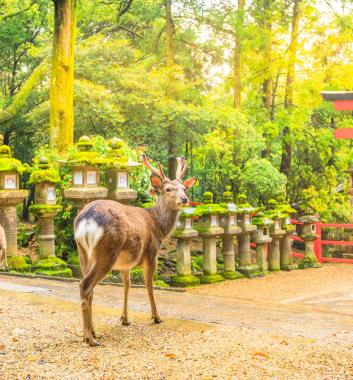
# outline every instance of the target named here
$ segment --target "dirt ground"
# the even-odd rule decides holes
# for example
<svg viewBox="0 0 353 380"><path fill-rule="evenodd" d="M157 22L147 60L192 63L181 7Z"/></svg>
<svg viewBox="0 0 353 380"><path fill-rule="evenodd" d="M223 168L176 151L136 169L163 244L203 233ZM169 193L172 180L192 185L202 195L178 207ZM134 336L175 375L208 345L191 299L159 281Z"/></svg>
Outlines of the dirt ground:
<svg viewBox="0 0 353 380"><path fill-rule="evenodd" d="M157 302L164 320L161 325L151 325L149 317L149 308L144 289L132 289L130 303L132 325L124 328L119 324L121 288L106 286L98 286L95 297L94 320L102 347L92 348L82 343L81 318L76 283L63 283L46 280L31 280L0 276L0 380L25 379L189 379L266 379L316 379L320 380L343 379L353 379L353 327L352 266L327 266L317 271L313 270L274 274L264 279L233 281L195 289L186 293L156 292ZM265 297L269 302L241 301L243 297ZM217 314L222 314L216 323L205 323L212 321ZM276 289L271 298L270 289Z"/></svg>

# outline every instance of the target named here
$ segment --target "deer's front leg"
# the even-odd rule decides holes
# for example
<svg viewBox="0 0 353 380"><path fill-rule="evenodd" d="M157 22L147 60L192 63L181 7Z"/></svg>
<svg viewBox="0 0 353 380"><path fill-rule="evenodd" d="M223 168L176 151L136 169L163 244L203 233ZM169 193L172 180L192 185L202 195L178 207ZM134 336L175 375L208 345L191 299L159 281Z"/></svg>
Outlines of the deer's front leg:
<svg viewBox="0 0 353 380"><path fill-rule="evenodd" d="M152 315L152 319L154 323L158 324L162 322L162 321L159 316L156 306L154 298L153 287L153 275L155 271L156 267L156 259L150 261L149 260L145 261L144 266L144 274L145 282L149 297L151 306Z"/></svg>
<svg viewBox="0 0 353 380"><path fill-rule="evenodd" d="M128 295L131 284L130 277L130 270L122 270L121 273L123 278L124 288L124 301L123 310L121 318L122 325L127 326L131 325L130 324L128 317Z"/></svg>

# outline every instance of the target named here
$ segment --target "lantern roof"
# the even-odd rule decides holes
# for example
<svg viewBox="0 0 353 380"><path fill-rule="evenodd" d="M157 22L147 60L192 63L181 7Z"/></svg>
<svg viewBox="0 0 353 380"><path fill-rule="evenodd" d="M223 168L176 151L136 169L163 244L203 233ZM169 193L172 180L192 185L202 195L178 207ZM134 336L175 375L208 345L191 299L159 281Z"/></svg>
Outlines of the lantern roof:
<svg viewBox="0 0 353 380"><path fill-rule="evenodd" d="M38 158L37 168L36 168L32 171L30 176L29 183L34 184L47 182L55 184L60 183L61 181L58 171L50 166L47 158L43 156Z"/></svg>
<svg viewBox="0 0 353 380"><path fill-rule="evenodd" d="M268 217L262 212L258 212L256 216L252 218L252 224L260 226L269 226L273 224L274 223L273 220Z"/></svg>
<svg viewBox="0 0 353 380"><path fill-rule="evenodd" d="M20 174L21 174L28 170L28 165L26 164L22 164L21 161L12 157L11 149L9 146L5 145L1 145L3 141L3 137L4 136L0 135L0 172L9 172L14 171Z"/></svg>

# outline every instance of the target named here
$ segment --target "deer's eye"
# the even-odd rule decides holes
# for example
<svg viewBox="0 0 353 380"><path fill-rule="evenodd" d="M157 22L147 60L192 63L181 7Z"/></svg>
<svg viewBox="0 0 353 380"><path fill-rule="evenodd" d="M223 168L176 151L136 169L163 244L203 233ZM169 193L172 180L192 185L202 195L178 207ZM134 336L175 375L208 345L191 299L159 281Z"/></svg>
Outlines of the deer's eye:
<svg viewBox="0 0 353 380"><path fill-rule="evenodd" d="M169 187L167 189L166 187L166 192L169 192L173 189Z"/></svg>

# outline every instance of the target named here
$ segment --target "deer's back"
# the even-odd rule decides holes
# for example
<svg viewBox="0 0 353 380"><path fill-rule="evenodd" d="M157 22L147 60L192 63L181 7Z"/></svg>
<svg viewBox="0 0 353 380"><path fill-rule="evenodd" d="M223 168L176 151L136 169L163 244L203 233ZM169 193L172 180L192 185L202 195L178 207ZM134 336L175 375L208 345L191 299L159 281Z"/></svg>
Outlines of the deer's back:
<svg viewBox="0 0 353 380"><path fill-rule="evenodd" d="M87 253L101 256L108 255L112 256L112 260L116 262L114 266L115 269L125 269L140 264L143 258L144 252L149 250L149 245L153 245L154 237L151 216L146 210L131 206L124 205L118 202L107 200L99 200L90 203L84 207L75 220L75 238L85 248ZM90 246L94 247L90 253ZM89 237L90 230L92 237ZM83 244L87 243L86 247Z"/></svg>

